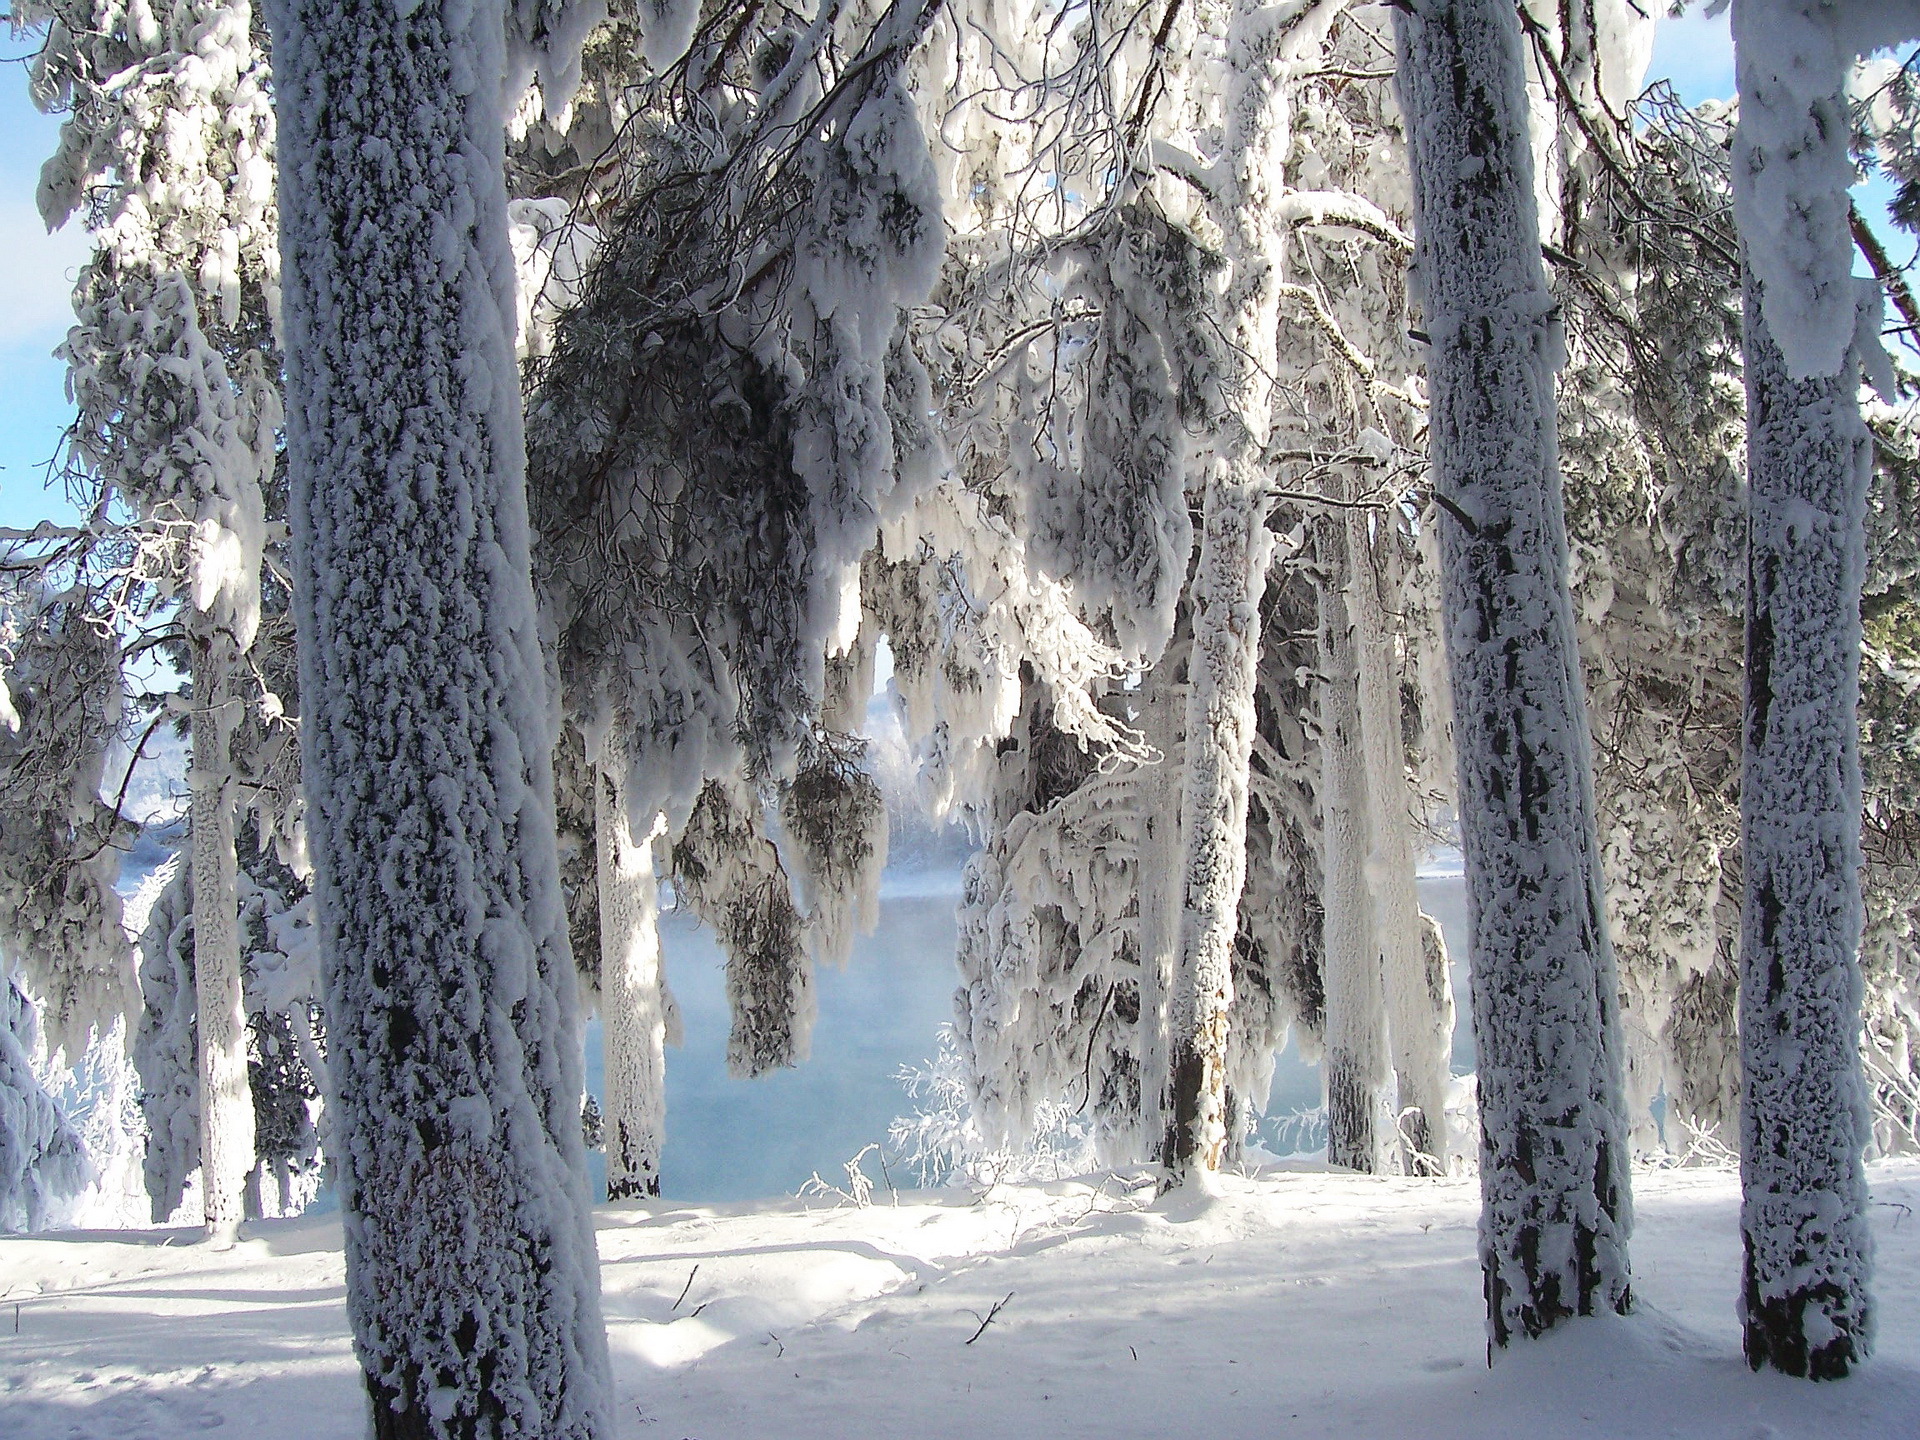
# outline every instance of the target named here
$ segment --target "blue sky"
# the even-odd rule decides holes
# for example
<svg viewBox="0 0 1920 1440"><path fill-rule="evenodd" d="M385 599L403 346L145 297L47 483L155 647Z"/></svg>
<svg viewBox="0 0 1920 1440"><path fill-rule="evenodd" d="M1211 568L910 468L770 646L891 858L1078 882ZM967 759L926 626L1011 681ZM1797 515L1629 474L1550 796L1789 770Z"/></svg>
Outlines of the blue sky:
<svg viewBox="0 0 1920 1440"><path fill-rule="evenodd" d="M87 240L76 227L49 237L38 215L34 198L40 163L54 149L58 122L38 113L27 98L26 67L15 59L29 48L0 31L0 118L0 525L22 525L49 514L66 514L66 507L42 490L45 463L51 459L71 412L64 395L64 367L50 356L70 321L69 296L76 273L88 254Z"/></svg>
<svg viewBox="0 0 1920 1440"><path fill-rule="evenodd" d="M1728 14L1706 19L1697 4L1684 19L1661 18L1656 29L1654 51L1649 69L1648 83L1662 78L1670 81L1683 101L1691 105L1710 98L1730 98L1734 91L1734 69ZM1666 0L1659 0L1663 10Z"/></svg>

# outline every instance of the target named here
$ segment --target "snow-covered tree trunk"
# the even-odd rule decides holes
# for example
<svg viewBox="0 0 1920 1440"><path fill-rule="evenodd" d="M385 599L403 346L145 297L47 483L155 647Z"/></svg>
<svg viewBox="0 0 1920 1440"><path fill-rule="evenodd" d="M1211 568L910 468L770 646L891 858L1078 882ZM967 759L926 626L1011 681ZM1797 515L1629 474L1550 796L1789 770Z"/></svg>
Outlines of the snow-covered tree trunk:
<svg viewBox="0 0 1920 1440"><path fill-rule="evenodd" d="M1285 231L1276 212L1290 135L1288 87L1300 54L1319 42L1343 7L1341 0L1303 0L1274 8L1236 0L1228 24L1229 71L1224 154L1216 170L1227 194L1225 248L1233 272L1223 303L1224 328L1235 357L1235 383L1206 475L1199 559L1194 579L1182 839L1180 936L1169 1003L1169 1072L1161 1156L1168 1183L1181 1184L1191 1171L1217 1169L1226 1137L1225 1087L1232 954L1246 864L1246 823L1261 601L1275 540L1266 528L1268 465L1264 454L1272 423L1278 293Z"/></svg>
<svg viewBox="0 0 1920 1440"><path fill-rule="evenodd" d="M595 822L601 951L601 1012L605 1067L607 1193L609 1201L658 1196L665 1131L665 1058L666 1022L658 928L658 893L652 845L660 827L635 827L628 806L627 782L631 760L624 734L616 723L605 743L596 791Z"/></svg>
<svg viewBox="0 0 1920 1440"><path fill-rule="evenodd" d="M1818 1379L1840 1377L1866 1355L1870 1338L1868 1193L1861 1160L1870 1125L1860 1059L1860 779L1857 714L1865 507L1871 457L1851 372L1794 381L1761 315L1759 285L1749 273L1746 284L1745 368L1749 406L1748 581L1742 817L1744 881L1740 971L1742 1225L1745 1259L1741 1305L1748 1362Z"/></svg>
<svg viewBox="0 0 1920 1440"><path fill-rule="evenodd" d="M610 1433L609 1380L580 1123L582 1061L556 849L547 705L530 572L518 377L511 350L515 300L502 167L504 35L501 5L395 7L366 0L280 0L272 6L286 292L288 416L306 786L329 1029L334 1147L343 1217L349 1312L379 1440L467 1437L585 1440Z"/></svg>
<svg viewBox="0 0 1920 1440"><path fill-rule="evenodd" d="M204 1217L208 1239L217 1246L231 1246L244 1214L245 1185L255 1159L255 1119L249 1083L235 840L237 786L229 743L242 705L234 692L239 660L230 631L203 613L192 618L191 656L194 686L191 723L190 836L194 914L194 969Z"/></svg>
<svg viewBox="0 0 1920 1440"><path fill-rule="evenodd" d="M1416 262L1430 344L1432 480L1440 517L1442 580L1472 951L1472 1007L1479 1060L1481 1241L1492 1345L1541 1334L1566 1317L1629 1307L1629 1155L1622 1107L1616 981L1601 905L1584 701L1569 594L1555 427L1554 376L1563 348L1539 250L1519 24L1509 0L1424 0L1416 11L1396 11L1399 87L1413 165Z"/></svg>
<svg viewBox="0 0 1920 1440"><path fill-rule="evenodd" d="M1381 959L1390 1052L1397 1079L1397 1136L1408 1173L1446 1169L1448 1137L1444 1110L1448 1084L1453 1004L1445 967L1435 975L1428 964L1425 930L1419 907L1402 719L1401 666L1381 589L1394 538L1389 531L1374 541L1366 511L1351 509L1345 523L1348 572L1345 599L1358 675L1357 703L1366 797L1367 879L1372 894L1374 935Z"/></svg>
<svg viewBox="0 0 1920 1440"><path fill-rule="evenodd" d="M1156 1143L1165 1130L1164 1093L1157 1079L1168 1072L1168 1011L1178 930L1182 750L1181 721L1186 697L1177 672L1184 646L1179 638L1142 682L1141 730L1160 757L1141 777L1136 871L1138 902L1137 948L1140 968L1140 1013L1137 1050L1142 1078L1140 1134L1148 1144Z"/></svg>
<svg viewBox="0 0 1920 1440"><path fill-rule="evenodd" d="M1854 176L1846 79L1854 58L1920 32L1920 9L1890 0L1837 6L1809 0L1740 0L1732 17L1741 105L1733 161L1735 211L1744 252L1743 345L1747 394L1748 484L1746 675L1741 806L1744 897L1739 968L1744 1277L1740 1304L1748 1363L1816 1379L1841 1377L1869 1353L1871 1240L1861 1155L1872 1128L1860 1056L1862 898L1860 886L1862 803L1858 713L1865 522L1873 446L1858 406L1859 365L1878 356L1878 287L1853 280L1849 188Z"/></svg>
<svg viewBox="0 0 1920 1440"><path fill-rule="evenodd" d="M1367 1174L1388 1170L1394 1137L1385 1106L1388 1073L1382 964L1368 874L1369 849L1367 779L1361 734L1360 679L1347 603L1347 542L1344 523L1336 519L1322 526L1323 577L1320 593L1320 784L1325 1011L1324 1081L1328 1115L1328 1160Z"/></svg>

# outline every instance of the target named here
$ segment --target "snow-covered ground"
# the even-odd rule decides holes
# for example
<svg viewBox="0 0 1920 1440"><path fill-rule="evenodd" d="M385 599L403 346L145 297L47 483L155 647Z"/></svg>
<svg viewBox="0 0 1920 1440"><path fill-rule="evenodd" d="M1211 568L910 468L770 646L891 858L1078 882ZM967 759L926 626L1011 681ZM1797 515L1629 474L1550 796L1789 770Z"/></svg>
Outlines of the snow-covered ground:
<svg viewBox="0 0 1920 1440"><path fill-rule="evenodd" d="M816 1437L1370 1437L1687 1437L1691 1440L1912 1440L1920 1424L1920 1160L1872 1166L1879 1259L1879 1355L1850 1381L1819 1385L1749 1374L1740 1360L1732 1300L1738 1277L1737 1180L1725 1170L1639 1173L1635 1318L1582 1324L1486 1370L1473 1242L1477 1203L1473 1182L1380 1179L1293 1168L1222 1180L1220 1197L1162 1201L1127 1172L1044 1186L877 1195L865 1208L826 1199L723 1205L624 1205L599 1211L599 1245L619 1394L617 1436L665 1440L812 1440ZM228 1255L194 1247L182 1231L68 1233L0 1240L0 1434L10 1439L196 1437L205 1432L360 1440L365 1422L344 1319L338 1223L332 1217L260 1224Z"/></svg>

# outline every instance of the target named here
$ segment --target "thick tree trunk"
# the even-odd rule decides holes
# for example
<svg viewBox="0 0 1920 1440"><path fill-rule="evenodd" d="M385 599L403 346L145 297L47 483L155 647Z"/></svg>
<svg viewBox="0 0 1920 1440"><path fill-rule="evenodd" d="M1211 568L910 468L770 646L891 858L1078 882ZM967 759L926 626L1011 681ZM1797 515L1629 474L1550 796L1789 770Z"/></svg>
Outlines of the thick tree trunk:
<svg viewBox="0 0 1920 1440"><path fill-rule="evenodd" d="M547 704L531 579L502 159L503 18L500 5L398 7L369 0L278 0L271 8L279 130L293 527L306 785L333 1080L334 1148L344 1228L348 1309L378 1439L585 1440L610 1433L608 1366L581 1135L581 1049L556 850Z"/></svg>
<svg viewBox="0 0 1920 1440"><path fill-rule="evenodd" d="M194 616L191 644L193 691L189 814L194 922L195 1031L199 1085L202 1188L207 1238L218 1247L232 1246L244 1214L247 1180L255 1160L255 1119L249 1081L235 846L236 786L230 747L241 701L234 694L237 662L233 638L206 616Z"/></svg>
<svg viewBox="0 0 1920 1440"><path fill-rule="evenodd" d="M1745 1263L1741 1305L1748 1362L1815 1379L1840 1377L1867 1354L1870 1336L1868 1196L1861 1156L1870 1131L1860 1057L1861 795L1857 713L1865 509L1871 462L1870 440L1859 416L1852 365L1838 375L1793 381L1760 312L1760 283L1749 273L1745 285L1745 368L1748 396L1748 589L1742 819L1745 892L1740 956L1741 1134Z"/></svg>
<svg viewBox="0 0 1920 1440"><path fill-rule="evenodd" d="M1382 966L1387 1026L1397 1084L1396 1137L1406 1173L1446 1173L1448 1140L1445 1113L1454 1007L1447 970L1428 965L1425 927L1419 910L1402 719L1401 667L1381 590L1383 567L1364 511L1349 509L1345 525L1348 570L1346 597L1358 675L1358 713L1366 792L1367 878L1372 893L1374 930ZM1392 535L1380 537L1380 552L1395 544Z"/></svg>
<svg viewBox="0 0 1920 1440"><path fill-rule="evenodd" d="M596 836L601 948L601 1013L605 1063L607 1191L609 1201L658 1196L661 1182L660 1162L665 1135L665 1055L666 1021L658 928L658 894L653 851L654 827L637 834L626 802L630 757L624 735L616 725L607 740L596 787Z"/></svg>
<svg viewBox="0 0 1920 1440"><path fill-rule="evenodd" d="M1554 376L1563 348L1540 254L1518 20L1509 0L1429 0L1394 16L1400 44L1399 87L1411 146L1419 275L1429 336L1433 487L1439 505L1443 595L1472 948L1472 1005L1479 1060L1483 1210L1480 1231L1492 1346L1543 1333L1566 1317L1628 1308L1629 1158L1622 1105L1616 979L1601 907L1586 716L1570 599L1555 427Z"/></svg>

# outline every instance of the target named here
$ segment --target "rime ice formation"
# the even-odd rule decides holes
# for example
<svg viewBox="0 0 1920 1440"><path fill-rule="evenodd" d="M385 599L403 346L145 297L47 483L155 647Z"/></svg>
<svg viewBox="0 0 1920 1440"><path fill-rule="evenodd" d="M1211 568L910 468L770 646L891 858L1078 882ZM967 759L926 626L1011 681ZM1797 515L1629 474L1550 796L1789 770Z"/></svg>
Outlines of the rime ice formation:
<svg viewBox="0 0 1920 1440"><path fill-rule="evenodd" d="M1529 154L1519 21L1500 0L1444 0L1395 17L1400 46L1399 84L1413 159L1418 274L1431 350L1431 439L1441 558L1472 947L1472 997L1481 1115L1482 1249L1492 1345L1540 1334L1568 1316L1624 1310L1630 1302L1627 1242L1631 1217L1614 968L1602 911L1585 704L1571 611L1555 426L1554 375L1565 353L1543 271Z"/></svg>
<svg viewBox="0 0 1920 1440"><path fill-rule="evenodd" d="M288 409L307 790L331 1047L334 1152L346 1234L349 1309L378 1435L437 1437L471 1434L581 1440L610 1433L607 1364L580 1128L581 1055L556 851L546 690L530 574L518 379L512 351L516 299L502 175L503 16L498 4L416 8L289 1L272 9L287 275Z"/></svg>

